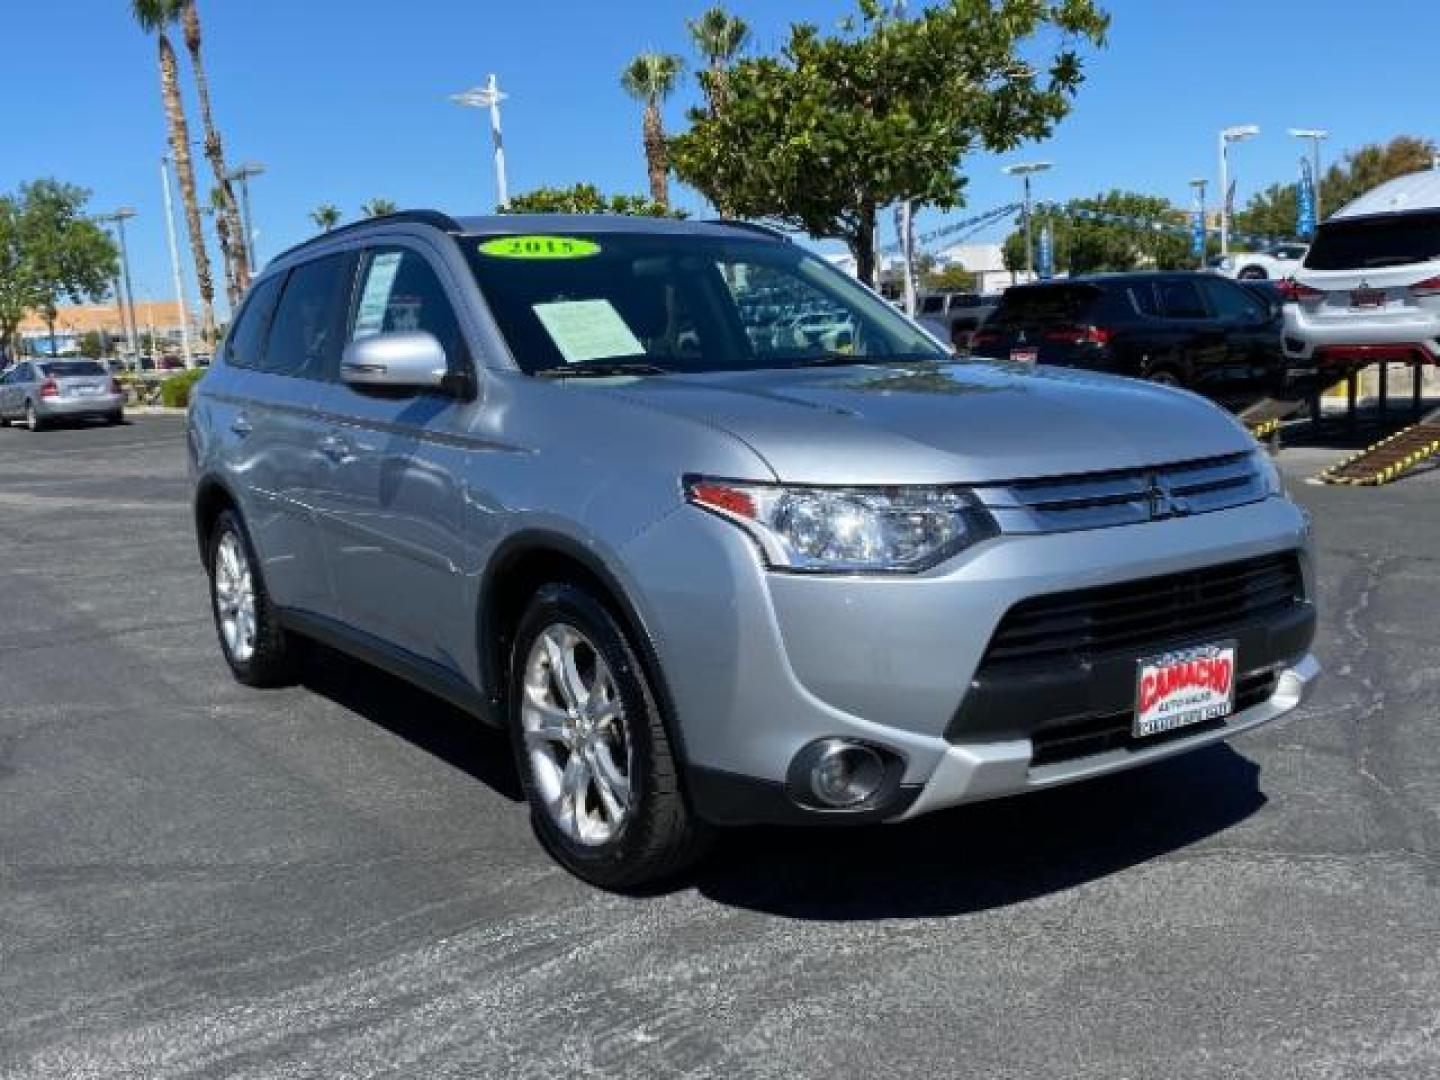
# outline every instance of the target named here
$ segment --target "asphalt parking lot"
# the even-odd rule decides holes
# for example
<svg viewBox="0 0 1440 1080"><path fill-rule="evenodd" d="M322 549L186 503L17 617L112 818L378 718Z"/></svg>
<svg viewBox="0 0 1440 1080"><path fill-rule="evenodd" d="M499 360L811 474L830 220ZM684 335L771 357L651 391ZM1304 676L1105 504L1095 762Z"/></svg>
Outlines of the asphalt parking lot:
<svg viewBox="0 0 1440 1080"><path fill-rule="evenodd" d="M506 743L421 693L333 654L316 658L302 687L261 693L235 685L217 652L189 521L180 420L165 416L111 429L0 432L0 1069L5 1078L230 1077L878 1076L1119 1078L1440 1076L1440 469L1379 490L1294 486L1316 516L1321 558L1323 682L1308 706L1244 739L1107 781L862 832L750 831L731 835L700 874L659 896L626 899L591 890L560 871L532 840ZM1312 474L1338 454L1300 445L1280 458L1294 478Z"/></svg>

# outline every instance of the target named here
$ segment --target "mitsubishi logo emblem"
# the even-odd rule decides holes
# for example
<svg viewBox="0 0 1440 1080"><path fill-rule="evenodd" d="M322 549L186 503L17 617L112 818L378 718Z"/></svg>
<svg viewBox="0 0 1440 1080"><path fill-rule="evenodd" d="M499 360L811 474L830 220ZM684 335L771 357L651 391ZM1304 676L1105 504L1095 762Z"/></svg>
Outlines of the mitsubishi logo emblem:
<svg viewBox="0 0 1440 1080"><path fill-rule="evenodd" d="M1170 518L1187 516L1192 512L1188 500L1173 493L1166 487L1158 474L1151 474L1148 479L1149 516L1151 520L1162 520Z"/></svg>

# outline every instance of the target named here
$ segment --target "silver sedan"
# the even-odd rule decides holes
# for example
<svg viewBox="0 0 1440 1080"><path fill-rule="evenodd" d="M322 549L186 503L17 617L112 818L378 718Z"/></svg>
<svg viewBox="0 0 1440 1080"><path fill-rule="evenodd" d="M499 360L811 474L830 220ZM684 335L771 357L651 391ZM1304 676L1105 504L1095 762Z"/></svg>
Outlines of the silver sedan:
<svg viewBox="0 0 1440 1080"><path fill-rule="evenodd" d="M22 361L0 376L0 427L19 419L33 432L59 420L78 420L95 416L115 425L123 421L124 395L119 385L100 362L92 360L56 360L52 361Z"/></svg>

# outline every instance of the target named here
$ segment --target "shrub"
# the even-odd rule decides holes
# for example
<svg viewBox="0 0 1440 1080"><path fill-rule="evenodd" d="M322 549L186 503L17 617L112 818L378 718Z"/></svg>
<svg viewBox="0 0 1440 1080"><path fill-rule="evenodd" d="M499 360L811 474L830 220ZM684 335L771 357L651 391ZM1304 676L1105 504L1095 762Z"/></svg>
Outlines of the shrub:
<svg viewBox="0 0 1440 1080"><path fill-rule="evenodd" d="M166 407L183 408L188 406L192 388L207 373L205 368L196 368L181 372L166 379L161 385L160 390L161 404Z"/></svg>

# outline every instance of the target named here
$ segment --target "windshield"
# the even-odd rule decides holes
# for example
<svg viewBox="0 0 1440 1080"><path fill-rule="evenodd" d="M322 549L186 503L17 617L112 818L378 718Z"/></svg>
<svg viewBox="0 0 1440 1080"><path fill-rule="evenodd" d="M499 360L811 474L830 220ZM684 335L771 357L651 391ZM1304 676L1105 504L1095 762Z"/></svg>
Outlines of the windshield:
<svg viewBox="0 0 1440 1080"><path fill-rule="evenodd" d="M1314 270L1355 270L1412 264L1440 260L1440 211L1423 211L1380 215L1371 217L1333 219L1322 224L1305 261L1306 268Z"/></svg>
<svg viewBox="0 0 1440 1080"><path fill-rule="evenodd" d="M96 376L103 376L107 374L106 370L99 362L89 361L56 361L44 363L41 367L45 375L58 378Z"/></svg>
<svg viewBox="0 0 1440 1080"><path fill-rule="evenodd" d="M944 360L949 353L874 294L798 246L782 242L679 235L605 233L465 238L464 243L479 286L519 366L528 373L563 374L628 368L638 373L725 371L885 360Z"/></svg>

